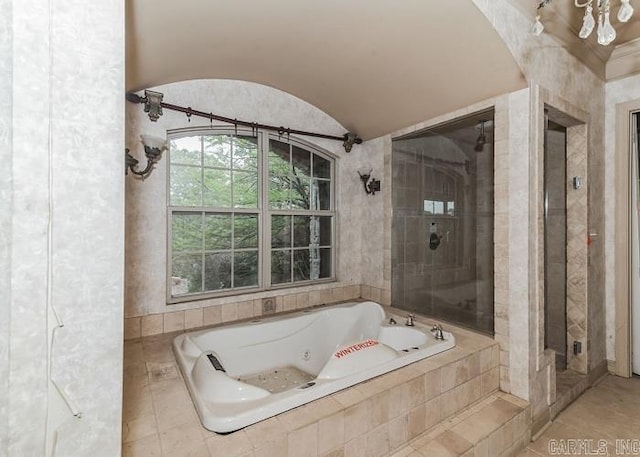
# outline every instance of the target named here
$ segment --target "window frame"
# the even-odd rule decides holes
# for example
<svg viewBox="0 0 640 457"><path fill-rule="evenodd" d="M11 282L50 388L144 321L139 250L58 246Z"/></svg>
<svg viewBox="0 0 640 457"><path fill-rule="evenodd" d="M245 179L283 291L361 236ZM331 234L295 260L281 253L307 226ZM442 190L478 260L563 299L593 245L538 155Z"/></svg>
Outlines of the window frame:
<svg viewBox="0 0 640 457"><path fill-rule="evenodd" d="M166 247L166 296L167 304L175 304L201 300L258 293L273 290L279 290L328 283L337 281L336 270L338 253L337 240L336 183L337 179L338 157L314 145L299 139L265 131L242 128L215 127L193 128L167 130L167 136L169 140L198 135L256 136L258 148L257 176L258 182L258 199L256 208L223 208L203 206L171 206L171 161L170 150L166 154L166 222L167 226ZM190 212L197 214L207 213L256 214L258 218L258 285L215 291L207 291L172 296L172 229L173 213ZM271 217L276 215L297 216L331 216L331 277L314 280L295 281L292 275L292 282L272 284L271 271ZM330 197L328 210L283 209L269 207L269 139L280 141L304 149L329 161L330 165ZM297 249L292 245L292 252Z"/></svg>

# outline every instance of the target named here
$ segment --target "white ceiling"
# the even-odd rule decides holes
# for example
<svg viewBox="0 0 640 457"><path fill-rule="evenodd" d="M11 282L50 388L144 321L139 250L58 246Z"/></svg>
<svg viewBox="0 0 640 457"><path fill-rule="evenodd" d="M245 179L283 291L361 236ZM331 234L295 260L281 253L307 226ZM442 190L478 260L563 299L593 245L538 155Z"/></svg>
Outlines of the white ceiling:
<svg viewBox="0 0 640 457"><path fill-rule="evenodd" d="M236 79L261 83L290 93L316 106L331 115L348 130L370 139L491 97L523 88L526 83L514 59L489 22L470 0L374 0L192 0L185 2L170 0L127 0L127 89L133 91L182 80L206 78ZM214 106L193 107L200 110L216 112ZM181 100L165 100L179 105Z"/></svg>

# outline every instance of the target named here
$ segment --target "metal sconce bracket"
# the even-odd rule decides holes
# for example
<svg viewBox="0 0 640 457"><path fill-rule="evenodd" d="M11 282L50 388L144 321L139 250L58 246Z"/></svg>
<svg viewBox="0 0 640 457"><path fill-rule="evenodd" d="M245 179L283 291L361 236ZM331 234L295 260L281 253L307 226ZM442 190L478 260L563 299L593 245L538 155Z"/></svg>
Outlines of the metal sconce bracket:
<svg viewBox="0 0 640 457"><path fill-rule="evenodd" d="M358 171L359 176L363 184L366 194L371 195L375 195L376 192L380 192L381 186L380 180L375 179L371 178L371 174L372 170L369 170L369 172L362 173Z"/></svg>
<svg viewBox="0 0 640 457"><path fill-rule="evenodd" d="M162 109L163 99L163 94L155 91L145 90L144 95L146 96L142 97L132 92L126 93L126 99L132 103L142 103L144 106L144 112L148 113L150 120L156 122L163 113Z"/></svg>
<svg viewBox="0 0 640 457"><path fill-rule="evenodd" d="M147 178L153 169L153 166L160 160L162 152L167 149L166 140L145 135L140 135L144 146L145 154L147 158L147 163L144 169L140 171L136 169L139 161L132 156L128 148L125 149L125 174L126 176L130 170L135 176L140 176L143 180Z"/></svg>

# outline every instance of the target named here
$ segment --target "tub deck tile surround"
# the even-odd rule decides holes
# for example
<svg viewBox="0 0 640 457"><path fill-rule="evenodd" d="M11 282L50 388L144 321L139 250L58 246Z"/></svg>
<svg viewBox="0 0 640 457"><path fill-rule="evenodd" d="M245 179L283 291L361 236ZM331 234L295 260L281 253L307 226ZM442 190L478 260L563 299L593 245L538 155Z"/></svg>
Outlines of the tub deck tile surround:
<svg viewBox="0 0 640 457"><path fill-rule="evenodd" d="M511 457L517 455L530 442L531 409L527 403L514 396L498 391L466 408L437 426L423 433L411 441L408 445L393 453L390 457L431 457L435 456L454 457Z"/></svg>
<svg viewBox="0 0 640 457"><path fill-rule="evenodd" d="M437 450L447 456L463 449L465 456L479 446L491 446L495 450L502 449L508 443L513 446L514 426L505 427L514 396L505 400L499 390L499 346L494 340L462 329L452 328L458 344L453 349L362 383L227 435L219 435L202 428L171 350L171 343L177 333L127 340L125 344L125 372L123 432L123 457L155 456L168 457L192 456L219 457L382 457L408 455L420 457ZM491 439L483 424L475 434L467 433L467 428L477 425L480 405L484 405L495 416L494 425L503 420L500 435ZM417 321L429 325L433 320L418 317ZM506 455L506 448L493 456ZM436 430L449 430L444 436ZM452 325L444 324L447 331Z"/></svg>
<svg viewBox="0 0 640 457"><path fill-rule="evenodd" d="M187 309L140 316L126 317L124 321L124 330L125 340L191 329L206 326L229 323L263 316L262 298L271 298L275 300L277 313L297 310L325 304L335 304L345 301L360 301L362 298L380 302L382 292L378 289L367 286L367 295L362 294L360 284L329 283L321 289L299 292L309 287L294 288L286 294L273 296L268 292L250 294L261 298L241 301L241 296L221 298L226 302L214 305L210 304L212 300L205 300L203 308ZM370 290L377 290L376 294L371 295ZM177 307L191 305L171 305ZM388 305L389 301L382 302Z"/></svg>

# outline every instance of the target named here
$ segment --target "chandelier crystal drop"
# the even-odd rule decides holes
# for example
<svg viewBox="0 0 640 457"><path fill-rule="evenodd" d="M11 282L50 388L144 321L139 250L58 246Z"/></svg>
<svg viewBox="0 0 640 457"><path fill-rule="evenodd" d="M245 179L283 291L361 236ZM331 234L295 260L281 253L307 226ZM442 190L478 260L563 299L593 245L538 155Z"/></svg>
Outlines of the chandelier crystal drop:
<svg viewBox="0 0 640 457"><path fill-rule="evenodd" d="M598 38L597 40L599 44L605 46L611 44L615 40L616 36L616 32L610 22L610 13L607 8L604 14L600 13L598 28L597 34Z"/></svg>
<svg viewBox="0 0 640 457"><path fill-rule="evenodd" d="M593 14L593 8L590 3L586 8L585 14L583 18L583 24L581 29L579 33L579 38L586 39L590 35L595 27L596 23Z"/></svg>
<svg viewBox="0 0 640 457"><path fill-rule="evenodd" d="M628 22L631 18L634 12L633 8L630 4L630 0L621 0L621 6L618 12L617 17L619 21L624 23Z"/></svg>
<svg viewBox="0 0 640 457"><path fill-rule="evenodd" d="M573 0L576 7L585 9L582 26L578 34L580 38L585 39L589 37L595 28L599 45L607 46L615 40L617 33L610 20L611 8L611 0L586 0L581 3L580 0ZM619 22L624 23L628 22L634 14L634 10L631 4L631 0L620 0L620 7L617 13L617 18ZM540 10L550 4L554 0L542 0L537 7L538 12L535 23L532 28L532 33L539 36L545 28L540 19ZM595 18L595 10L597 7L597 22Z"/></svg>

